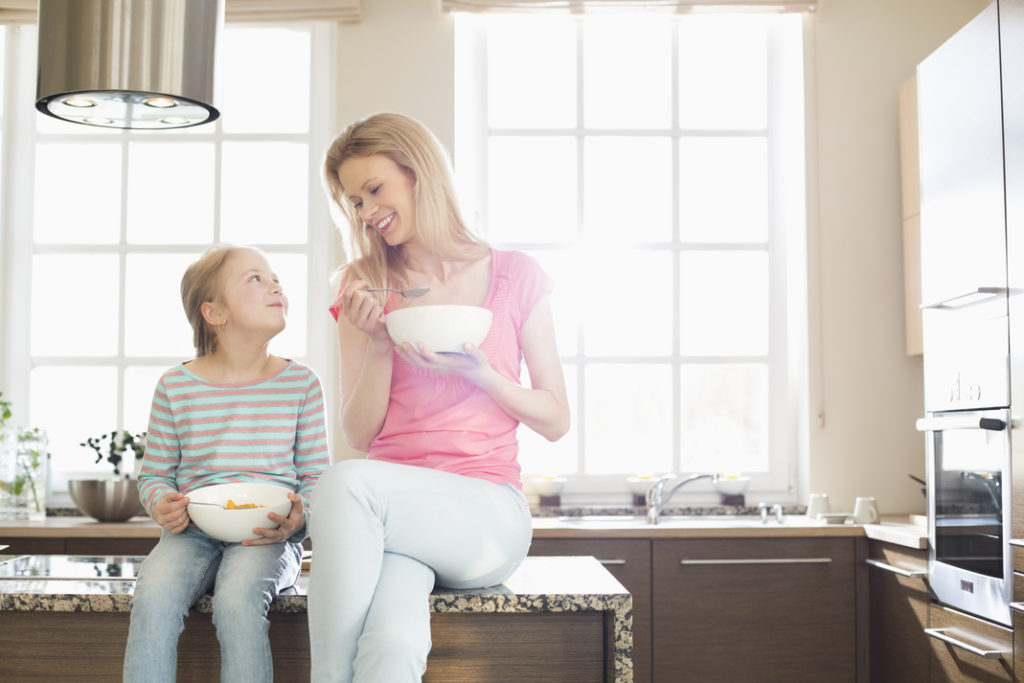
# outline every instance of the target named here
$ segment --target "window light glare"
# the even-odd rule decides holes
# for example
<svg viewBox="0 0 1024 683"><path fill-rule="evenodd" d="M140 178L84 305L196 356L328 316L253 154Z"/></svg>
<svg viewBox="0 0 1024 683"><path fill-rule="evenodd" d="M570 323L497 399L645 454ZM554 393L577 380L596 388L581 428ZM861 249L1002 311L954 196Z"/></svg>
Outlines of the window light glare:
<svg viewBox="0 0 1024 683"><path fill-rule="evenodd" d="M177 106L177 102L173 99L165 97L152 97L143 100L142 103L147 106L157 108L168 108Z"/></svg>
<svg viewBox="0 0 1024 683"><path fill-rule="evenodd" d="M81 97L69 97L62 100L62 103L70 107L87 108L96 106L96 104L93 100Z"/></svg>

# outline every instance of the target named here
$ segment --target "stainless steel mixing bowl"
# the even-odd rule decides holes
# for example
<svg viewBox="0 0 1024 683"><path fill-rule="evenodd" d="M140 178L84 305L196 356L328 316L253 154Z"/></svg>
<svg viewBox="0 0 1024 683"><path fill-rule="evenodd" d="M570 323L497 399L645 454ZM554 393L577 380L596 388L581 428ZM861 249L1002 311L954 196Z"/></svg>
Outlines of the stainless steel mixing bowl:
<svg viewBox="0 0 1024 683"><path fill-rule="evenodd" d="M138 495L137 480L131 479L98 479L94 480L69 480L69 492L76 505L84 514L103 522L115 522L124 521L136 515L145 514Z"/></svg>

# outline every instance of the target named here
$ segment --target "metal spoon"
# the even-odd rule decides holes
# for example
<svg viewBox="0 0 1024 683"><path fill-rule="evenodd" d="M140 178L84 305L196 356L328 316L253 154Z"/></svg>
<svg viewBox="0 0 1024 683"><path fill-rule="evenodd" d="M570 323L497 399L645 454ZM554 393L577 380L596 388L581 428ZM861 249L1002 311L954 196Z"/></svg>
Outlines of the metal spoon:
<svg viewBox="0 0 1024 683"><path fill-rule="evenodd" d="M373 292L386 291L398 293L400 295L407 298L418 298L430 291L430 287L417 287L404 290L389 288L369 288L362 290L368 292Z"/></svg>
<svg viewBox="0 0 1024 683"><path fill-rule="evenodd" d="M191 500L189 504L192 505L201 505L217 507L223 509L227 509L226 505L208 502L198 501Z"/></svg>

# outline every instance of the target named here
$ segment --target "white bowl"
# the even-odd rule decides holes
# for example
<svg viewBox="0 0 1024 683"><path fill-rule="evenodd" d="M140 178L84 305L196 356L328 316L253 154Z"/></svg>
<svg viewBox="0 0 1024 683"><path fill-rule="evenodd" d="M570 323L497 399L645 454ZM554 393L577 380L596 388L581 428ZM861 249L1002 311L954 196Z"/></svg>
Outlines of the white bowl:
<svg viewBox="0 0 1024 683"><path fill-rule="evenodd" d="M538 477L530 480L532 488L539 496L546 497L560 495L567 481L567 477Z"/></svg>
<svg viewBox="0 0 1024 683"><path fill-rule="evenodd" d="M744 493L750 481L750 477L746 476L732 475L719 475L715 480L714 486L719 493L726 495L738 495Z"/></svg>
<svg viewBox="0 0 1024 683"><path fill-rule="evenodd" d="M270 511L287 517L292 504L287 495L292 489L279 485L256 483L231 483L208 486L187 493L191 501L187 507L188 513L194 523L209 536L225 542L238 542L259 537L251 531L254 527L275 528L276 524L266 517ZM205 502L226 505L229 499L239 505L253 503L264 507L230 510L212 506L194 504L194 502Z"/></svg>
<svg viewBox="0 0 1024 683"><path fill-rule="evenodd" d="M645 495L650 488L659 478L652 475L638 475L629 477L625 480L632 495Z"/></svg>
<svg viewBox="0 0 1024 683"><path fill-rule="evenodd" d="M459 305L423 305L403 308L392 311L385 316L386 327L393 341L397 344L408 342L414 346L422 340L430 350L439 353L464 353L464 343L469 342L478 345L483 342L490 328L492 316L491 311L482 307Z"/></svg>

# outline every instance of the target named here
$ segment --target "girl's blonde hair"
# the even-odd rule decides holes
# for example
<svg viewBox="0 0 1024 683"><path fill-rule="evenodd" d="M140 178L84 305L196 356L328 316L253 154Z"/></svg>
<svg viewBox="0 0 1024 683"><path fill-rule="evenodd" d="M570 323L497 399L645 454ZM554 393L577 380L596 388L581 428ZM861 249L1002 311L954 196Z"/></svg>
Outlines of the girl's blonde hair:
<svg viewBox="0 0 1024 683"><path fill-rule="evenodd" d="M379 155L390 158L412 178L417 235L432 251L443 258L472 259L481 255L486 244L472 233L463 218L457 202L450 159L440 142L422 123L408 116L390 113L380 113L353 123L338 136L325 152L324 179L328 194L347 219L351 228L346 250L351 262L338 271L344 278L353 275L368 282L370 287L407 286L405 267L400 246L390 247L377 230L361 221L358 212L346 198L337 173L347 159Z"/></svg>
<svg viewBox="0 0 1024 683"><path fill-rule="evenodd" d="M187 268L182 278L180 287L182 303L187 317L193 330L193 343L196 349L196 358L211 354L216 348L216 332L205 320L202 309L204 303L216 301L221 292L221 283L220 273L228 258L234 253L252 248L223 243L213 245L196 261Z"/></svg>

